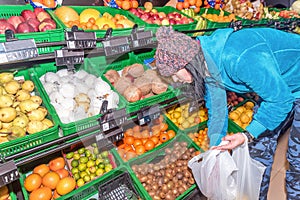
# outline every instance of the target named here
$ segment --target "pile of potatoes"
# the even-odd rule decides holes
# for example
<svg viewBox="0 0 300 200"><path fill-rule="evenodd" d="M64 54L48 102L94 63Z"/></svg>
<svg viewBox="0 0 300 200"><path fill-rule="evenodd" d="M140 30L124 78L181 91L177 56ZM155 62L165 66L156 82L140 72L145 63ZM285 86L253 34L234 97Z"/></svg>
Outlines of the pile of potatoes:
<svg viewBox="0 0 300 200"><path fill-rule="evenodd" d="M0 73L0 143L15 139L26 135L26 133L31 134L42 131L49 128L53 126L53 122L46 118L48 112L46 108L42 106L42 100L40 96L35 95L34 90L35 87L33 82L29 80L15 80L13 73L3 72L5 73Z"/></svg>
<svg viewBox="0 0 300 200"><path fill-rule="evenodd" d="M125 97L127 101L131 102L135 102L142 99L147 98L151 96L165 92L168 88L168 84L163 81L159 76L155 70L145 70L142 64L135 63L131 65L124 68L120 73L115 70L108 70L105 74L105 76L109 81L116 89L117 91Z"/></svg>

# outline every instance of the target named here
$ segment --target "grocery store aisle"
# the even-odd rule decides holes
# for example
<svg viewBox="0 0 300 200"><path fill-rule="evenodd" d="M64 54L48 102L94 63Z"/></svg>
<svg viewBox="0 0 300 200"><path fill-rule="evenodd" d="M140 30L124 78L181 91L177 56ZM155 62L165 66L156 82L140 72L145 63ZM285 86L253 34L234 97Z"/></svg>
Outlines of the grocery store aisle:
<svg viewBox="0 0 300 200"><path fill-rule="evenodd" d="M275 155L272 172L271 175L271 179L269 191L268 196L268 200L285 200L286 198L285 183L285 174L286 170L288 167L288 163L286 159L286 155L287 145L289 133L289 128L286 133L279 140L279 141Z"/></svg>

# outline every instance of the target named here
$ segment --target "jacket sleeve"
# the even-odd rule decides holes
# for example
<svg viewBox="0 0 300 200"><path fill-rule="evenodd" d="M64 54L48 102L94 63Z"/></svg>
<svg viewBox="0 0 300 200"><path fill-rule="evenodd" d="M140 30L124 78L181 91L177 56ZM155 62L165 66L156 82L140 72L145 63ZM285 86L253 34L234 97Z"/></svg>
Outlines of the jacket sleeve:
<svg viewBox="0 0 300 200"><path fill-rule="evenodd" d="M244 84L258 94L263 100L255 115L254 116L252 121L246 128L256 139L261 133L268 129L273 130L286 118L287 114L291 111L294 99L294 98L288 86L281 76L279 67L273 53L266 43L260 43L250 48L247 48L229 69L230 71L226 74L231 74L231 78L238 83Z"/></svg>
<svg viewBox="0 0 300 200"><path fill-rule="evenodd" d="M228 113L227 106L226 93L225 89L221 86L218 85L212 81L207 80L212 78L207 78L205 86L206 90L205 100L207 109L208 109L208 136L210 140L210 146L216 146L220 143L222 138L226 135L228 123L228 117L227 119Z"/></svg>

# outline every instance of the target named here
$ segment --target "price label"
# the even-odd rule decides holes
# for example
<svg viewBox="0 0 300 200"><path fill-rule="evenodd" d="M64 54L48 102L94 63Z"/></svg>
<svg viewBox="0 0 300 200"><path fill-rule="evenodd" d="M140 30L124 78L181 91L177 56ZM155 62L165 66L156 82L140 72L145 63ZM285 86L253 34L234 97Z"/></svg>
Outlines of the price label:
<svg viewBox="0 0 300 200"><path fill-rule="evenodd" d="M100 122L101 130L103 131L107 131L115 128L120 126L126 122L127 121L127 117L125 108L118 110L116 110L112 112L107 113L100 117Z"/></svg>
<svg viewBox="0 0 300 200"><path fill-rule="evenodd" d="M83 64L84 62L84 51L71 51L63 49L64 50L56 50L55 53L55 61L57 66L67 66L79 64Z"/></svg>
<svg viewBox="0 0 300 200"><path fill-rule="evenodd" d="M87 32L79 31L75 31L73 32L66 32L65 35L66 40L68 49L85 49L96 48L96 33L94 32Z"/></svg>
<svg viewBox="0 0 300 200"><path fill-rule="evenodd" d="M8 184L20 178L20 175L14 162L13 161L9 161L5 163L0 165L0 187Z"/></svg>
<svg viewBox="0 0 300 200"><path fill-rule="evenodd" d="M154 105L156 106L153 106L149 108L143 110L137 114L139 125L143 125L149 123L153 120L159 118L161 113L160 114L160 109L158 105Z"/></svg>
<svg viewBox="0 0 300 200"><path fill-rule="evenodd" d="M153 36L152 31L145 31L141 30L143 31L135 31L131 33L131 39L133 48L134 47L138 47L145 46L149 44L153 43Z"/></svg>
<svg viewBox="0 0 300 200"><path fill-rule="evenodd" d="M112 37L107 40L103 41L102 42L104 49L105 55L107 56L111 56L120 54L125 53L130 51L130 47L128 37L122 36L124 37Z"/></svg>

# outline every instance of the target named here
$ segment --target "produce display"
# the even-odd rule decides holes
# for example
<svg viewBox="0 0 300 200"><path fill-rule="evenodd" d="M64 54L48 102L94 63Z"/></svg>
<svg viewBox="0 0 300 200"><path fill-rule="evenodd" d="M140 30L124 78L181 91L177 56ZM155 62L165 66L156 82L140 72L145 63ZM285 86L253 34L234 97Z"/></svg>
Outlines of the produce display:
<svg viewBox="0 0 300 200"><path fill-rule="evenodd" d="M240 103L244 101L244 98L240 96L239 96L234 92L228 91L226 92L227 96L227 105L232 106L236 106Z"/></svg>
<svg viewBox="0 0 300 200"><path fill-rule="evenodd" d="M144 21L149 24L153 24L165 26L171 25L186 24L193 23L194 21L194 19L187 17L178 12L173 11L175 12L166 13L161 11L161 12L154 8L147 10L147 8L143 9L141 8L133 8L129 10L130 12Z"/></svg>
<svg viewBox="0 0 300 200"><path fill-rule="evenodd" d="M52 121L47 118L48 110L42 105L43 101L41 97L35 94L35 86L33 82L29 80L25 80L21 77L14 77L14 73L4 72L0 74L0 128L0 143L5 142L19 138L23 137L27 134L33 134L47 129L54 126Z"/></svg>
<svg viewBox="0 0 300 200"><path fill-rule="evenodd" d="M253 114L253 109L255 104L251 101L247 101L247 102L229 113L229 118L235 122L237 124L244 129L249 125L252 120Z"/></svg>
<svg viewBox="0 0 300 200"><path fill-rule="evenodd" d="M48 164L41 164L35 167L31 173L27 175L24 181L24 187L29 193L29 200L37 200L41 199L45 200L56 199L74 190L76 186L76 182L74 178L71 177L69 172L66 168L66 164L63 157L59 157L52 159Z"/></svg>
<svg viewBox="0 0 300 200"><path fill-rule="evenodd" d="M109 84L104 81L100 78L83 70L80 70L74 73L69 73L67 69L63 69L56 72L48 72L39 78L43 85L45 90L49 96L50 102L54 107L60 119L64 123L68 123L76 121L99 114L103 101L106 100L108 101L108 109L117 108L119 101L119 97L117 93L112 90Z"/></svg>
<svg viewBox="0 0 300 200"><path fill-rule="evenodd" d="M224 0L225 5L224 10L228 12L232 13L241 18L245 19L254 20L258 20L262 18L263 17L264 9L263 10L264 7L262 3L258 1L252 2L248 0Z"/></svg>
<svg viewBox="0 0 300 200"><path fill-rule="evenodd" d="M55 8L57 5L56 0L30 0L31 4L32 2L36 7L51 8Z"/></svg>
<svg viewBox="0 0 300 200"><path fill-rule="evenodd" d="M177 126L181 129L184 129L192 127L199 124L200 123L208 120L208 113L207 108L201 107L198 112L191 113L190 114L188 110L189 108L189 104L184 104L186 105L182 105L175 108L171 108L167 110L165 115Z"/></svg>
<svg viewBox="0 0 300 200"><path fill-rule="evenodd" d="M165 83L157 73L156 71L151 69L145 70L143 65L138 63L134 63L134 64L127 66L121 71L117 71L113 69L107 71L104 75L120 94L123 95L128 102L135 102L139 100L153 96L165 92L168 88L168 84Z"/></svg>
<svg viewBox="0 0 300 200"><path fill-rule="evenodd" d="M202 0L186 0L182 2L180 1L179 0L176 4L176 9L181 11L185 13L187 12L188 14L190 11L190 10L194 12L194 13L198 13L200 12L200 8L202 5Z"/></svg>
<svg viewBox="0 0 300 200"><path fill-rule="evenodd" d="M135 24L125 16L120 14L115 14L114 16L107 12L101 13L98 10L91 8L84 9L79 15L73 8L65 6L63 6L57 9L54 12L58 18L69 28L76 25L77 26L85 30L105 30L109 28L117 29L128 28L132 28Z"/></svg>
<svg viewBox="0 0 300 200"><path fill-rule="evenodd" d="M235 14L224 15L224 11L222 9L219 14L211 14L206 12L201 15L202 17L214 22L218 22L222 23L225 22L231 22L236 20Z"/></svg>
<svg viewBox="0 0 300 200"><path fill-rule="evenodd" d="M250 92L252 93L246 93L245 95L246 97L251 99L255 101L256 102L258 102L260 98L255 92Z"/></svg>
<svg viewBox="0 0 300 200"><path fill-rule="evenodd" d="M48 30L56 29L56 23L51 17L44 9L40 8L36 8L32 11L33 10L23 10L20 15L21 16L11 16L7 19L0 19L0 34L4 34L6 30L10 29L11 30L15 33L19 33L40 32L44 32Z"/></svg>
<svg viewBox="0 0 300 200"><path fill-rule="evenodd" d="M267 7L264 7L264 14L263 18L270 19L274 19L274 20L282 18L288 19L293 18L300 18L300 16L298 12L294 10L281 10L273 9L269 10L271 9Z"/></svg>
<svg viewBox="0 0 300 200"><path fill-rule="evenodd" d="M168 141L173 138L176 134L175 130L169 129L168 124L164 122L162 115L152 126L139 126L137 125L131 128L126 129L124 135L122 142L118 143L117 146L118 152L121 158L125 161L127 161L144 153L151 150L160 145Z"/></svg>
<svg viewBox="0 0 300 200"><path fill-rule="evenodd" d="M69 168L71 172L71 176L76 180L76 187L80 187L89 182L99 177L115 168L116 166L113 155L108 151L99 152L97 145L95 143L86 147L82 147L77 150L73 151L72 150L65 154L65 158L67 159L67 163Z"/></svg>
<svg viewBox="0 0 300 200"><path fill-rule="evenodd" d="M195 182L195 181L191 172L189 169L187 164L190 159L199 153L192 147L188 147L187 142L183 141L175 141L173 147L165 148L164 152L164 156L159 162L151 163L151 160L149 163L137 164L132 165L132 168L138 178L152 199L173 200L182 194L192 186Z"/></svg>

